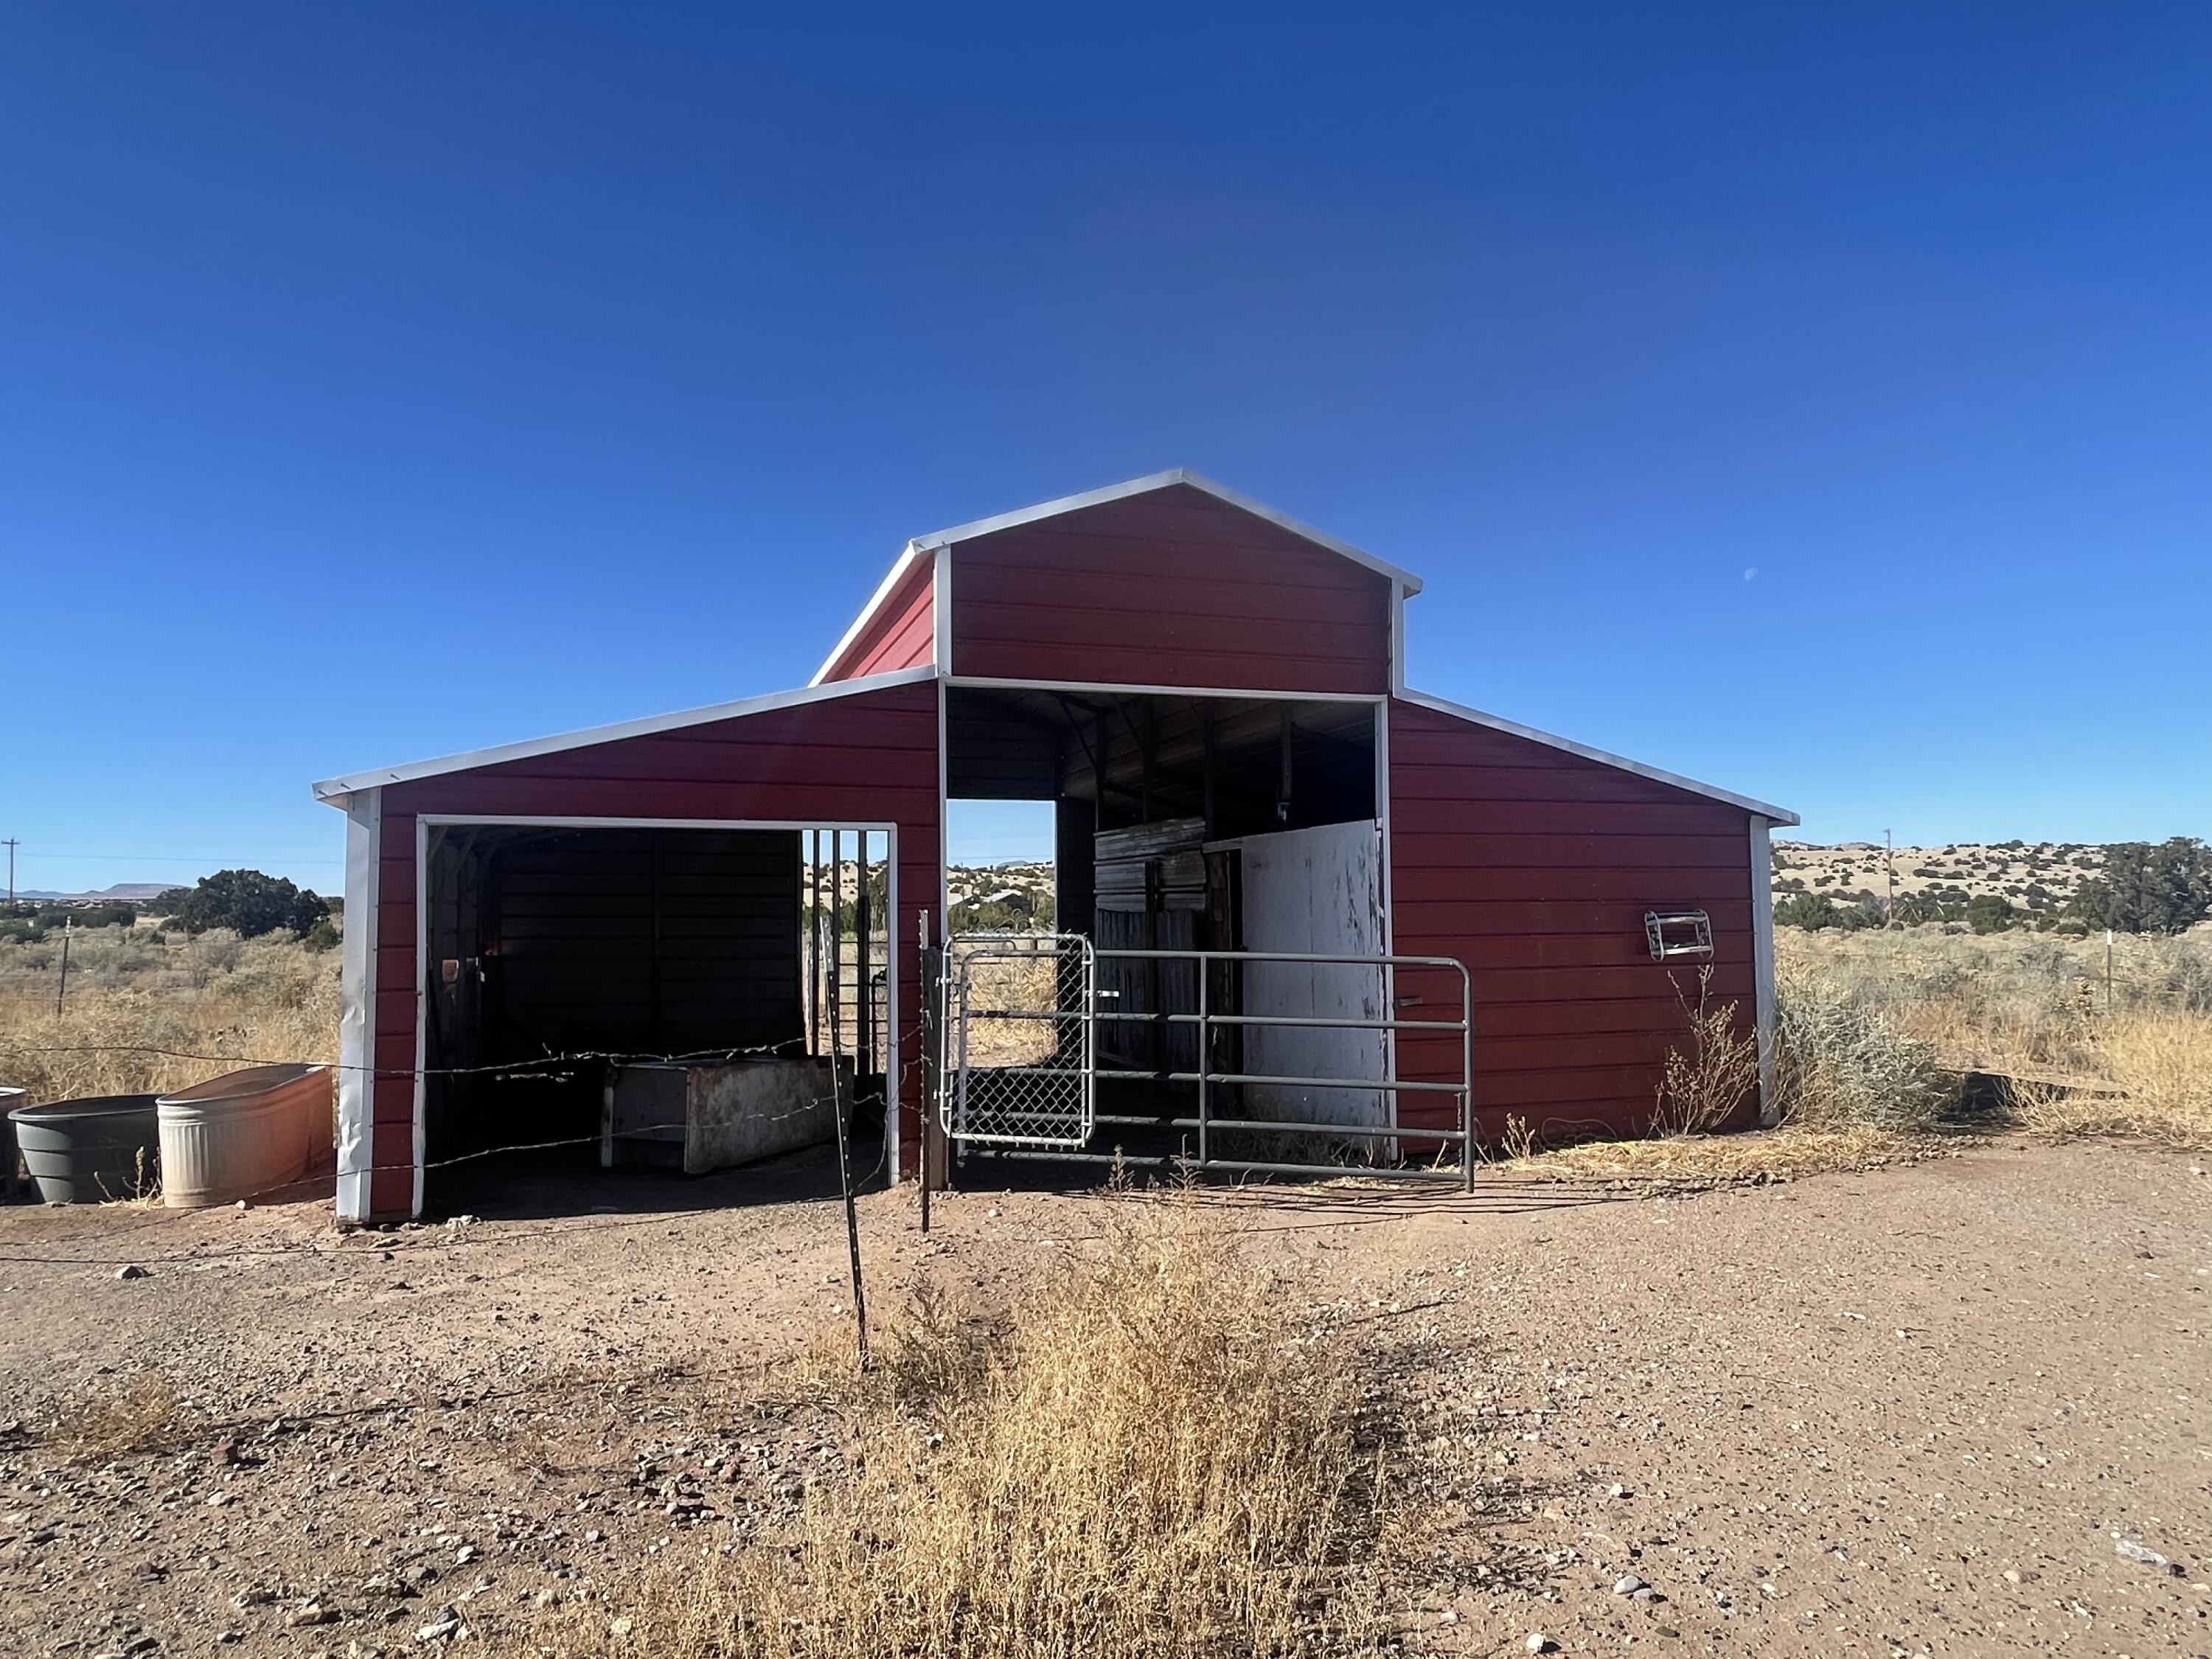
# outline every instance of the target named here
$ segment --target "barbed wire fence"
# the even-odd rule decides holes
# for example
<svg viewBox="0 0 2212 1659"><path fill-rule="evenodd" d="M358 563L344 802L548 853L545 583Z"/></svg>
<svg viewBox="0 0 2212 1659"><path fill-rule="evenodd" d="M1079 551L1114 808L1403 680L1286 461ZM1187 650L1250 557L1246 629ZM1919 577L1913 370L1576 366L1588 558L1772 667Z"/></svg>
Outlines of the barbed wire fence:
<svg viewBox="0 0 2212 1659"><path fill-rule="evenodd" d="M469 1066L386 1066L321 1060L218 1054L144 1043L9 1044L15 1052L46 1054L126 1053L179 1060L240 1066L304 1066L379 1080L467 1077L556 1077L594 1066L727 1064L747 1059L793 1057L804 1050L804 1038L775 1043L670 1052L598 1049L561 1052L526 1060ZM875 1164L863 1176L854 1171L842 1036L833 1030L830 1052L831 1087L775 1112L754 1115L749 1121L764 1127L817 1114L826 1105L832 1112L859 1349L864 1364L867 1356L864 1277L854 1197L883 1176L891 1142L892 1099L921 1068L906 1059L908 1038L919 1043L925 1027L920 1020L899 1030L890 1057L901 1088L885 1092L886 1121ZM604 1144L605 1129L588 1134L503 1143L429 1160L347 1165L342 1157L336 1167L234 1196L227 1202L283 1201L283 1195L320 1195L344 1179L448 1169L486 1158ZM116 1262L172 1263L206 1259L206 1252L185 1251L115 1258ZM34 1264L55 1260L30 1251L0 1248L0 1262ZM253 1255L329 1254L313 1243L254 1249ZM687 1122L628 1126L626 1134L683 1131ZM114 1231L104 1227L100 1233L41 1241L50 1244L83 1237L111 1243ZM118 1194L114 1200L122 1203L145 1194Z"/></svg>

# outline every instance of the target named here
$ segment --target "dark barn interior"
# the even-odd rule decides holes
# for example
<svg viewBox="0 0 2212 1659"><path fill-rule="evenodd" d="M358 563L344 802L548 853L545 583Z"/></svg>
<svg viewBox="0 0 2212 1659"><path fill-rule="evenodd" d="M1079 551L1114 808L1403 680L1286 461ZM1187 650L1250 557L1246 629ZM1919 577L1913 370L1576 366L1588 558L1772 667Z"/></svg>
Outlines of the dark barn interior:
<svg viewBox="0 0 2212 1659"><path fill-rule="evenodd" d="M451 1208L517 1173L594 1170L602 1165L616 1058L702 1066L826 1055L832 961L858 1130L881 1134L884 939L854 934L873 891L879 936L883 863L867 864L859 835L843 836L834 852L822 831L742 829L575 828L453 823L428 830L423 1043L425 1153L434 1208ZM532 1149L477 1158L492 1147Z"/></svg>

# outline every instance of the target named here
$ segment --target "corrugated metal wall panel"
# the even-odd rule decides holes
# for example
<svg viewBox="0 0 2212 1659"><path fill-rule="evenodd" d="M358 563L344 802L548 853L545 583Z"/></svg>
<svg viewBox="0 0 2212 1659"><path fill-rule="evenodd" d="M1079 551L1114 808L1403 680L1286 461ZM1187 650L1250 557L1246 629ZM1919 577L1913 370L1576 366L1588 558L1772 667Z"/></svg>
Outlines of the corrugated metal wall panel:
<svg viewBox="0 0 2212 1659"><path fill-rule="evenodd" d="M934 660L934 623L933 557L919 557L887 597L883 606L822 677L823 681L844 680L923 665Z"/></svg>
<svg viewBox="0 0 2212 1659"><path fill-rule="evenodd" d="M1736 1004L1747 1030L1754 1018L1748 823L1743 811L1602 763L1419 706L1394 700L1389 708L1395 946L1401 953L1455 956L1469 966L1475 1006L1475 1095L1482 1133L1498 1136L1510 1112L1533 1126L1638 1133L1651 1112L1667 1051L1687 1040L1682 1000L1698 997L1697 965L1652 961L1641 924L1645 909L1699 907L1710 914L1716 939L1711 996ZM1449 1079L1458 1060L1449 1043L1401 1033L1401 1070L1408 1079ZM1407 1102L1401 1121L1425 1122L1417 1103Z"/></svg>
<svg viewBox="0 0 2212 1659"><path fill-rule="evenodd" d="M1376 694L1389 686L1389 579L1188 486L1176 486L961 542L952 551L951 667L959 675L1051 681Z"/></svg>
<svg viewBox="0 0 2212 1659"><path fill-rule="evenodd" d="M374 1091L373 1207L380 1217L407 1214L413 1201L414 1058L416 1052L416 845L418 814L892 823L898 828L898 916L902 1157L910 1174L918 1153L920 966L914 943L921 912L936 912L939 898L936 683L932 683L885 689L389 786L385 789L375 1022L380 1074ZM727 758L720 768L697 766L700 744Z"/></svg>

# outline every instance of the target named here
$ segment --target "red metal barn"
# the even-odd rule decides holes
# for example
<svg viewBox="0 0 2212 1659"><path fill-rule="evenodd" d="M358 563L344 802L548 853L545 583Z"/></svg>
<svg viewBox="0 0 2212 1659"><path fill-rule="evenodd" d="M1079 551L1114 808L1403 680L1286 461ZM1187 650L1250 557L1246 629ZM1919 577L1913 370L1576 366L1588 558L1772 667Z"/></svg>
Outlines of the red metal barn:
<svg viewBox="0 0 2212 1659"><path fill-rule="evenodd" d="M339 1213L359 1219L420 1212L430 1182L499 1147L580 1148L602 1164L728 1162L821 1138L820 1080L842 1066L901 1177L923 1164L923 954L952 933L943 830L949 799L1055 802L1056 964L1082 963L1041 1011L1042 1049L990 1073L962 1037L975 988L953 956L939 1100L953 1154L1110 1158L1133 1148L1244 1170L1462 1158L1452 1132L1495 1138L1513 1115L1539 1132L1638 1130L1700 985L1768 1042L1772 1000L1766 835L1791 813L1408 690L1399 642L1417 577L1188 473L1176 471L966 526L911 542L807 689L334 780L316 791L349 815Z"/></svg>

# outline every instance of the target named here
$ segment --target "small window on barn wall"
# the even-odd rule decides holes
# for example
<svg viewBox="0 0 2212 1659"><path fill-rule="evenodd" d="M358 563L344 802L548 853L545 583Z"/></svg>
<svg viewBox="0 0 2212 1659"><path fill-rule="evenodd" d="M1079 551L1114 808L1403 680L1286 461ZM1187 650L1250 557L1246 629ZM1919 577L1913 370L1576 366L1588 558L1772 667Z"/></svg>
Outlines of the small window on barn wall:
<svg viewBox="0 0 2212 1659"><path fill-rule="evenodd" d="M1647 911L1644 918L1647 945L1652 959L1710 958L1714 955L1710 918L1705 910L1696 909L1672 911Z"/></svg>

